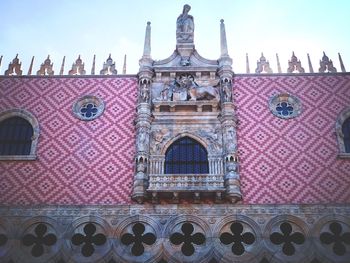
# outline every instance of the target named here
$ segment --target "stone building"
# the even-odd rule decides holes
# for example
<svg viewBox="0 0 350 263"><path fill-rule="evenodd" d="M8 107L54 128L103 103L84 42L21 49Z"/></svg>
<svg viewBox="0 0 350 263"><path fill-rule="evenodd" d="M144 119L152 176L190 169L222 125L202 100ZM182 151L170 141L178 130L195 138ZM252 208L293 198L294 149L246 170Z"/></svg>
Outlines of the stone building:
<svg viewBox="0 0 350 263"><path fill-rule="evenodd" d="M138 75L118 74L110 55L99 74L95 75L95 62L90 75L86 75L83 60L79 57L65 76L64 59L59 74L55 75L49 56L34 76L31 66L27 75L22 75L21 64L17 55L0 80L0 262L151 262L302 262L309 263L326 262L349 263L350 258L350 78L339 55L341 73L337 71L332 61L323 53L318 72L314 73L310 58L307 73L294 53L288 63L287 73L283 73L278 59L278 73L274 73L264 55L258 60L255 72L251 74L247 56L247 74L234 74L227 46L224 20L220 21L221 56L215 61L201 57L194 45L194 18L189 14L190 6L185 5L176 22L176 50L165 60L152 60L150 39L151 25L147 22L144 50Z"/></svg>

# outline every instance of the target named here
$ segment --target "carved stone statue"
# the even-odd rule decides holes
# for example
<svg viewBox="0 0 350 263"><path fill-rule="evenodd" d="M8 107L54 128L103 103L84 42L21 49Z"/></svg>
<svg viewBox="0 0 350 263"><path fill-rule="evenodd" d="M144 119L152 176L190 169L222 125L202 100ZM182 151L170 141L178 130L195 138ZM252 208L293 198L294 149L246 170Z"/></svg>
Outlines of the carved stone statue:
<svg viewBox="0 0 350 263"><path fill-rule="evenodd" d="M222 98L224 102L231 102L232 100L232 90L231 81L230 81L226 79L225 79L223 80L222 80L221 84L222 86L223 98Z"/></svg>
<svg viewBox="0 0 350 263"><path fill-rule="evenodd" d="M140 81L140 102L144 102L148 103L150 98L149 82L145 79Z"/></svg>
<svg viewBox="0 0 350 263"><path fill-rule="evenodd" d="M146 151L147 148L149 143L149 137L147 133L146 128L141 127L138 134L137 141L137 145L138 151Z"/></svg>
<svg viewBox="0 0 350 263"><path fill-rule="evenodd" d="M181 13L177 19L177 28L176 32L177 42L180 43L191 43L193 42L194 30L194 21L192 16L188 14L191 8L188 4L184 5L182 15Z"/></svg>

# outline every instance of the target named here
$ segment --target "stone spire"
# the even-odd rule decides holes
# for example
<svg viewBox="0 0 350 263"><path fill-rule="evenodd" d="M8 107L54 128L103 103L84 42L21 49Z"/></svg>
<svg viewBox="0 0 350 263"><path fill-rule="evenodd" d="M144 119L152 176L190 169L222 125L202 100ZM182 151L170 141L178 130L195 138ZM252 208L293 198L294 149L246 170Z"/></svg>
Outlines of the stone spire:
<svg viewBox="0 0 350 263"><path fill-rule="evenodd" d="M3 56L1 54L0 59L0 67L1 67Z"/></svg>
<svg viewBox="0 0 350 263"><path fill-rule="evenodd" d="M346 70L341 57L340 53L338 53L339 61L341 69L341 72L346 72Z"/></svg>
<svg viewBox="0 0 350 263"><path fill-rule="evenodd" d="M231 71L232 71L231 64L232 66L232 60L229 56L228 52L226 35L225 28L224 20L222 18L220 21L220 42L221 54L219 60L219 66L222 67L226 66L225 69ZM232 77L233 76L229 77L232 78Z"/></svg>
<svg viewBox="0 0 350 263"><path fill-rule="evenodd" d="M151 22L148 21L147 24L145 33L144 48L142 57L139 62L140 68L140 72L146 69L147 68L151 68L152 66L153 61L151 57Z"/></svg>
<svg viewBox="0 0 350 263"><path fill-rule="evenodd" d="M220 37L221 57L225 57L229 56L228 53L227 42L225 28L224 20L222 19L219 21L221 22L220 27Z"/></svg>
<svg viewBox="0 0 350 263"><path fill-rule="evenodd" d="M148 21L147 23L145 35L144 46L143 54L143 58L151 58L151 22Z"/></svg>
<svg viewBox="0 0 350 263"><path fill-rule="evenodd" d="M250 70L249 63L248 53L246 53L246 73L249 74L250 74Z"/></svg>
<svg viewBox="0 0 350 263"><path fill-rule="evenodd" d="M278 54L276 53L277 67L278 73L282 73L282 71L280 63Z"/></svg>
<svg viewBox="0 0 350 263"><path fill-rule="evenodd" d="M310 73L314 73L313 67L311 61L309 54L308 52L307 55L308 59L309 71Z"/></svg>
<svg viewBox="0 0 350 263"><path fill-rule="evenodd" d="M32 73L34 59L34 55L31 60L30 66L28 72L27 76L28 75L31 75Z"/></svg>
<svg viewBox="0 0 350 263"><path fill-rule="evenodd" d="M123 69L122 74L124 74L125 76L126 72L126 55L125 53L124 58Z"/></svg>
<svg viewBox="0 0 350 263"><path fill-rule="evenodd" d="M65 56L64 55L62 62L59 75L63 75L64 71L65 60Z"/></svg>
<svg viewBox="0 0 350 263"><path fill-rule="evenodd" d="M96 55L94 55L93 60L91 72L91 75L95 75L95 61Z"/></svg>

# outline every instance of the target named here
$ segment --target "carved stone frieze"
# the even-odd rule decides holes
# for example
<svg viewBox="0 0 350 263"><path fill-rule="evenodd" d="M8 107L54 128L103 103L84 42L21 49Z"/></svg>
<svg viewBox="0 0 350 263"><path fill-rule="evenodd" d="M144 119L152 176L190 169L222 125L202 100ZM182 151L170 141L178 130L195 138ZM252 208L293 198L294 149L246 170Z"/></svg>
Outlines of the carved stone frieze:
<svg viewBox="0 0 350 263"><path fill-rule="evenodd" d="M347 263L350 255L348 235L350 235L350 205L264 205L220 204L212 205L196 204L174 205L129 205L107 206L55 206L21 207L0 207L0 262L107 262L112 259L116 262L158 262L162 259L173 262L233 262L260 262L264 258L271 262L296 262Z"/></svg>

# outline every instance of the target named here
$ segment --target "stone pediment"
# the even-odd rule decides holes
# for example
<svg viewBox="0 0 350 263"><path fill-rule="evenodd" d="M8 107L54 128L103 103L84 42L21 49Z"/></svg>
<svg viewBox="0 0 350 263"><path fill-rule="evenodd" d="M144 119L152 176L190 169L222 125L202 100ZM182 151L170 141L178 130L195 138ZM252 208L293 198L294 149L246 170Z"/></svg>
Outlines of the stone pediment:
<svg viewBox="0 0 350 263"><path fill-rule="evenodd" d="M178 50L175 50L172 55L167 58L163 60L154 61L153 66L155 73L160 72L190 72L188 71L197 72L212 71L216 71L219 65L217 60L210 60L202 57L197 51L198 50L192 49L194 50L190 51L191 55L186 58L180 54ZM189 64L183 65L184 59Z"/></svg>

